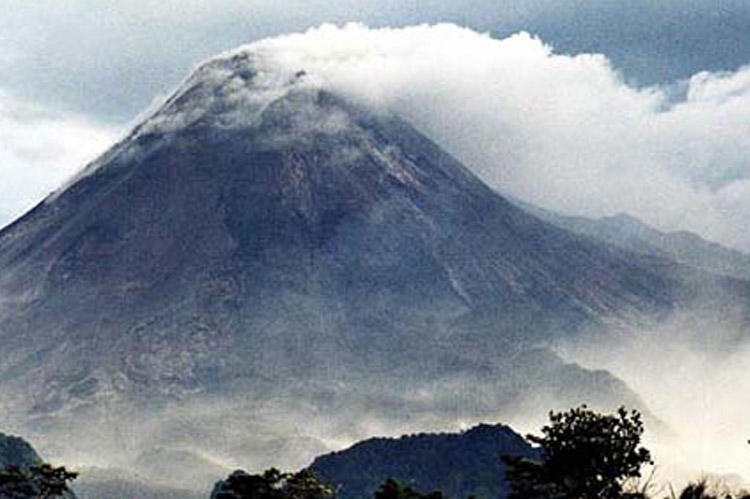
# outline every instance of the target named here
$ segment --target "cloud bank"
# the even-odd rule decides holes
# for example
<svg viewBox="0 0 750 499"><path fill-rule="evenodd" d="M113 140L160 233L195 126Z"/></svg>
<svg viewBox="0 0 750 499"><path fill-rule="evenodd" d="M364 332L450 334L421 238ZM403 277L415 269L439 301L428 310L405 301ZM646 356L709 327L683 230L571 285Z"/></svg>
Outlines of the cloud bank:
<svg viewBox="0 0 750 499"><path fill-rule="evenodd" d="M290 74L303 69L320 84L383 109L397 111L464 162L494 188L546 208L579 215L604 216L626 211L664 230L689 230L726 244L750 251L750 235L743 227L750 214L750 119L750 67L726 73L699 73L678 84L645 88L631 87L603 54L562 55L539 39L524 32L502 39L450 24L371 29L359 24L340 26L324 25L304 33L265 39L241 48ZM28 105L0 94L2 174L14 182L4 183L0 198L0 224L28 208L113 137L113 133L76 118L42 115Z"/></svg>
<svg viewBox="0 0 750 499"><path fill-rule="evenodd" d="M750 250L750 235L743 229L750 212L750 67L729 73L700 73L677 85L643 88L629 86L605 56L596 54L560 55L542 41L523 32L501 40L450 24L392 29L371 29L355 23L341 27L325 25L303 33L262 40L242 48L289 71L304 70L330 89L401 114L463 161L496 189L547 208L574 214L602 216L626 211L664 230L686 229L729 245Z"/></svg>
<svg viewBox="0 0 750 499"><path fill-rule="evenodd" d="M17 217L37 203L46 195L83 166L84 162L92 158L111 144L115 136L114 130L90 123L84 118L52 112L15 98L0 91L0 180L0 223L0 227Z"/></svg>

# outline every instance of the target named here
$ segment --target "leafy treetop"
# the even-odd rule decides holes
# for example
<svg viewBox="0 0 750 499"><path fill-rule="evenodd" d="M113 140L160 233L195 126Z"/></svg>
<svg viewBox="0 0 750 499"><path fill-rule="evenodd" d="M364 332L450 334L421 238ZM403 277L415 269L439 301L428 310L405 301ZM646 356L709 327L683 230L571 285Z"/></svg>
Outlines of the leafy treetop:
<svg viewBox="0 0 750 499"><path fill-rule="evenodd" d="M509 468L507 474L512 490L509 499L552 499L617 499L629 497L642 497L638 494L628 494L623 491L623 481L641 476L641 467L645 464L652 464L650 452L639 444L644 430L640 413L620 408L613 414L598 414L584 405L565 412L550 412L550 423L542 428L542 436L528 435L528 439L541 447L543 453L541 461L509 457L504 459Z"/></svg>

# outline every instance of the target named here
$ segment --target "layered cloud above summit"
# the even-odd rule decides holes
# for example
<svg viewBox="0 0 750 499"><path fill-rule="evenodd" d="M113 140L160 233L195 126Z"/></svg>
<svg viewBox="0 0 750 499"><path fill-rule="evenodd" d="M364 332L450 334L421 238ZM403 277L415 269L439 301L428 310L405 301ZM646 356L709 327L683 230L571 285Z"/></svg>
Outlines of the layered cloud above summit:
<svg viewBox="0 0 750 499"><path fill-rule="evenodd" d="M290 71L303 70L335 91L402 114L463 161L496 189L551 209L592 216L628 212L666 230L686 229L734 246L750 249L750 239L743 227L750 214L750 119L750 67L731 73L700 73L679 85L639 89L628 86L604 55L560 55L540 40L522 32L502 40L452 25L420 26L398 29L370 29L353 23L342 28L323 26L305 33L263 40L243 48Z"/></svg>
<svg viewBox="0 0 750 499"><path fill-rule="evenodd" d="M699 73L686 81L666 87L636 88L628 85L604 55L561 55L542 41L523 32L501 40L450 24L374 29L352 23L343 27L326 25L298 34L265 39L239 49L254 53L268 70L281 70L291 74L304 69L308 78L330 89L379 108L400 113L463 161L498 191L562 212L596 216L627 212L666 230L686 229L733 246L750 250L750 236L742 228L750 213L750 81L750 67L729 73Z"/></svg>

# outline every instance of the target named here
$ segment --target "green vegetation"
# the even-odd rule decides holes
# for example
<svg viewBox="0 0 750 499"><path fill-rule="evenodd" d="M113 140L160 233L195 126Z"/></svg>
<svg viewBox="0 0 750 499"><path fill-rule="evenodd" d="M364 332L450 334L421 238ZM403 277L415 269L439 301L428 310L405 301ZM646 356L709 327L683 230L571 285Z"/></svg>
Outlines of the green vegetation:
<svg viewBox="0 0 750 499"><path fill-rule="evenodd" d="M626 484L635 483L641 476L642 466L653 463L649 451L640 445L644 428L640 414L636 411L629 412L622 407L610 415L597 413L584 405L561 413L550 412L550 424L543 427L541 437L528 434L527 439L541 448L543 456L538 461L507 456L503 459L507 466L506 475L511 484L512 491L507 499L656 499L659 494L648 494L648 480L642 490L629 490ZM672 492L665 499L750 499L750 494L745 493L713 492L704 480L688 485L678 496Z"/></svg>

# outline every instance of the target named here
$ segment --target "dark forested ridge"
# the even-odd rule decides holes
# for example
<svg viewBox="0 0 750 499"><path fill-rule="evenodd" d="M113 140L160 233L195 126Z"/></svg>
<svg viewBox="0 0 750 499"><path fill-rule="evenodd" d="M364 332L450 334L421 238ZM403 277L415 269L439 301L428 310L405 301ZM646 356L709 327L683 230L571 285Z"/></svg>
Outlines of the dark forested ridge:
<svg viewBox="0 0 750 499"><path fill-rule="evenodd" d="M647 470L655 464L650 451L641 442L645 427L640 412L622 407L610 414L600 413L583 405L563 412L550 411L548 424L543 426L540 433L522 437L507 426L482 424L458 433L422 433L393 438L372 438L359 442L344 450L320 456L309 466L298 471L285 472L272 467L258 474L239 469L215 483L210 493L210 499L655 499L678 499L671 485L657 484ZM0 499L33 499L76 498L68 486L79 474L43 462L30 445L21 439L0 435ZM206 496L137 482L106 480L93 483L81 490L83 499L111 499L115 497L149 499L197 498ZM679 495L679 499L750 499L746 491L712 484L705 478L688 484Z"/></svg>
<svg viewBox="0 0 750 499"><path fill-rule="evenodd" d="M527 435L526 440L504 425L481 425L459 434L422 434L390 438L375 438L360 442L346 450L318 457L310 467L297 472L283 473L272 467L259 475L238 470L215 485L210 499L658 499L750 499L748 491L710 483L706 477L687 484L678 495L673 485L654 482L654 463L650 450L641 444L645 427L640 412L621 407L612 413L600 413L583 405L563 412L550 411L548 424L543 426L539 435Z"/></svg>
<svg viewBox="0 0 750 499"><path fill-rule="evenodd" d="M416 490L426 492L439 489L448 498L464 498L471 495L488 498L504 497L509 490L505 477L505 467L500 457L508 455L536 458L540 453L508 426L483 424L461 433L453 434L422 434L406 436L399 438L374 438L360 442L345 450L318 457L310 467L322 481L331 483L341 499L357 499L371 497L382 483L388 478L392 478Z"/></svg>

